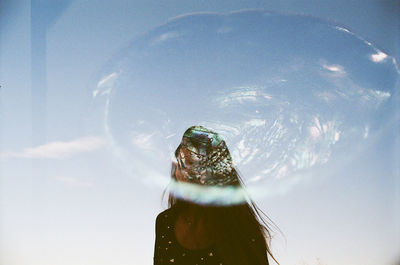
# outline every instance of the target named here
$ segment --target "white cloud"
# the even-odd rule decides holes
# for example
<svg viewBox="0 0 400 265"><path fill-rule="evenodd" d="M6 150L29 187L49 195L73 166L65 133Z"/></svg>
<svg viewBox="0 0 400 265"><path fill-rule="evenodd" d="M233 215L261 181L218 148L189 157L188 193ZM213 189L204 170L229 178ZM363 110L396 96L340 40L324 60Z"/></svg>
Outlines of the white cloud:
<svg viewBox="0 0 400 265"><path fill-rule="evenodd" d="M0 160L3 160L11 158L43 159L64 159L80 153L93 151L102 147L104 143L104 139L100 137L89 136L80 138L70 141L60 141L52 142L42 145L35 147L30 148L26 148L20 152L6 152L0 153Z"/></svg>
<svg viewBox="0 0 400 265"><path fill-rule="evenodd" d="M321 137L321 133L320 129L314 126L311 126L309 129L311 137L315 140L319 139Z"/></svg>
<svg viewBox="0 0 400 265"><path fill-rule="evenodd" d="M340 132L336 131L334 135L334 140L335 142L339 141L340 137Z"/></svg>
<svg viewBox="0 0 400 265"><path fill-rule="evenodd" d="M342 27L336 26L335 28L338 30L348 33L351 33L349 30Z"/></svg>
<svg viewBox="0 0 400 265"><path fill-rule="evenodd" d="M370 90L368 91L370 95L380 103L381 102L385 100L386 100L391 97L391 96L390 92L388 92L377 90Z"/></svg>
<svg viewBox="0 0 400 265"><path fill-rule="evenodd" d="M345 74L345 72L342 66L338 65L333 65L323 64L322 66L323 68L332 72L341 74Z"/></svg>
<svg viewBox="0 0 400 265"><path fill-rule="evenodd" d="M378 50L376 54L372 54L370 57L370 58L372 61L377 63L382 62L388 57L388 55Z"/></svg>
<svg viewBox="0 0 400 265"><path fill-rule="evenodd" d="M364 139L368 138L369 134L369 128L367 125L364 129L363 139L364 137Z"/></svg>
<svg viewBox="0 0 400 265"><path fill-rule="evenodd" d="M151 45L153 45L161 43L170 39L176 38L180 36L181 35L177 32L167 32L160 35L154 39L152 40Z"/></svg>
<svg viewBox="0 0 400 265"><path fill-rule="evenodd" d="M253 127L264 126L266 124L266 120L258 119L251 119L245 122L245 124L246 127Z"/></svg>
<svg viewBox="0 0 400 265"><path fill-rule="evenodd" d="M219 27L221 28L217 29L217 33L224 34L222 33L227 33L232 31L232 28L231 27L223 26L224 27Z"/></svg>
<svg viewBox="0 0 400 265"><path fill-rule="evenodd" d="M117 77L117 73L114 72L110 74L99 81L97 85L98 88L103 86L108 85Z"/></svg>
<svg viewBox="0 0 400 265"><path fill-rule="evenodd" d="M258 97L262 96L261 95L257 90L258 89L250 87L244 86L242 87L237 87L236 89L237 91L232 92L225 96L218 98L217 99L221 107L225 107L231 104L238 103L242 104L247 101L257 101Z"/></svg>
<svg viewBox="0 0 400 265"><path fill-rule="evenodd" d="M315 96L318 98L326 102L330 102L336 98L336 96L330 92L328 91L324 91L322 92L317 92L316 91Z"/></svg>
<svg viewBox="0 0 400 265"><path fill-rule="evenodd" d="M373 103L377 105L381 104L381 103L391 97L391 96L390 92L382 91L378 90L366 89L362 89L360 93L362 97L360 98L365 102L369 102Z"/></svg>
<svg viewBox="0 0 400 265"><path fill-rule="evenodd" d="M156 133L154 132L150 134L142 133L136 133L132 135L131 140L132 138L132 143L136 146L147 149L148 148L149 148L154 145L153 141L153 137Z"/></svg>
<svg viewBox="0 0 400 265"><path fill-rule="evenodd" d="M330 64L326 62L324 61L326 60L321 60L320 64L322 68L321 74L325 76L337 78L341 78L345 77L347 73L346 72L343 66L338 64Z"/></svg>
<svg viewBox="0 0 400 265"><path fill-rule="evenodd" d="M114 82L118 76L119 75L115 72L112 73L104 77L99 81L97 85L97 89L96 89L92 92L92 96L95 97L100 93L100 95L108 94L111 90L113 86Z"/></svg>
<svg viewBox="0 0 400 265"><path fill-rule="evenodd" d="M85 187L89 187L93 186L93 184L92 182L82 181L72 177L60 176L56 176L56 180L57 180L68 185L74 186Z"/></svg>
<svg viewBox="0 0 400 265"><path fill-rule="evenodd" d="M259 175L256 176L252 178L247 181L248 183L253 182L255 182L261 180L261 176Z"/></svg>
<svg viewBox="0 0 400 265"><path fill-rule="evenodd" d="M279 179L285 176L288 172L288 167L289 166L285 165L283 166L279 169L278 173L279 174L275 177Z"/></svg>
<svg viewBox="0 0 400 265"><path fill-rule="evenodd" d="M171 134L165 137L165 139L168 139L176 135L176 133L172 133L174 134Z"/></svg>

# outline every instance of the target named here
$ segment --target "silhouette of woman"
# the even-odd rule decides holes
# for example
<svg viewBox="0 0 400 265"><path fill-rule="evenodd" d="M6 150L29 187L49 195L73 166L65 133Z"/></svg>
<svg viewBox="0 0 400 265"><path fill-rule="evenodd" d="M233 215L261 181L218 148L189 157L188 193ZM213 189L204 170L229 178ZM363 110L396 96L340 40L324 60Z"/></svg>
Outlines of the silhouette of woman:
<svg viewBox="0 0 400 265"><path fill-rule="evenodd" d="M270 220L247 196L237 196L247 194L243 188L243 183L237 171L233 165L231 156L224 140L216 133L201 126L193 126L185 131L180 144L175 152L176 161L172 162L171 179L170 185L175 189L170 189L168 201L169 208L158 215L156 221L156 236L154 254L154 265L171 264L198 265L202 264L231 265L269 265L268 255L278 263L272 254L270 249L271 235L269 226L260 213Z"/></svg>

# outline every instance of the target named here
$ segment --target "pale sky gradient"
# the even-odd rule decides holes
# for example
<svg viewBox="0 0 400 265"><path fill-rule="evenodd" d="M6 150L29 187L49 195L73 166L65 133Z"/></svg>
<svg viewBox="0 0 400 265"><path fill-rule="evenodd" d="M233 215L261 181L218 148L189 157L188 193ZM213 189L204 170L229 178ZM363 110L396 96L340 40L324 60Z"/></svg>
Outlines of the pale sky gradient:
<svg viewBox="0 0 400 265"><path fill-rule="evenodd" d="M378 49L366 59L379 66L389 61L399 59L399 25L400 4L396 1L302 1L227 1L94 1L73 0L69 1L10 1L0 1L0 264L10 265L152 264L155 216L166 207L160 200L169 172L165 170L165 177L156 170L152 171L158 185L154 185L154 180L130 176L129 165L120 162L117 150L104 131L103 125L92 118L93 99L105 97L124 73L115 71L107 72L109 60L130 45L130 41L167 22L170 18L190 13L209 12L226 14L236 10L262 8L283 14L301 14L323 19L340 26L337 30L347 31ZM390 92L370 89L364 94L365 100L376 100L377 105L389 98L395 103L383 109L373 120L380 129L366 127L360 136L367 144L345 149L341 133L332 122L323 123L316 118L309 130L310 142L320 138L328 131L332 132L329 139L338 144L341 150L358 156L335 156L334 148L324 153L329 159L328 163L309 162L317 165L299 182L294 176L287 186L272 196L258 196L255 201L275 222L283 232L286 239L277 233L273 247L281 264L300 265L362 265L383 264L394 265L400 262L400 234L399 127L399 79ZM347 78L349 69L339 64L321 60L319 64L322 78ZM215 97L220 106L232 104L231 100L253 101L259 94L233 92L228 96ZM152 150L151 140L154 135L144 133L135 135L132 145ZM160 34L151 43L155 45L181 37L176 33ZM238 142L236 158L240 158L252 152ZM332 102L332 94L327 91L314 95L327 103ZM255 118L247 121L246 126L262 127L266 122ZM166 137L174 144L183 132L180 128ZM275 98L272 94L261 94L266 101L274 103ZM355 68L354 76L363 75L367 68ZM284 177L291 167L281 167L279 174ZM376 80L372 78L370 82L386 80L382 71ZM249 182L259 183L260 176L249 177ZM221 28L220 34L228 33L230 28ZM283 85L287 80L273 80ZM253 186L255 195L259 191ZM262 192L269 187L261 187Z"/></svg>

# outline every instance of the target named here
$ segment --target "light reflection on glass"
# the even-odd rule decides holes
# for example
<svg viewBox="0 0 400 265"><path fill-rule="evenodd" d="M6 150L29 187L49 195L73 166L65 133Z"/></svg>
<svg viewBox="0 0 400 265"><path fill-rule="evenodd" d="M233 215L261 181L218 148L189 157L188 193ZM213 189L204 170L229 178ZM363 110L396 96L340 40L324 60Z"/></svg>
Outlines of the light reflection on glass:
<svg viewBox="0 0 400 265"><path fill-rule="evenodd" d="M221 134L226 140L235 164L240 171L253 196L270 196L292 187L310 173L314 167L328 163L332 157L342 155L357 156L357 146L368 144L368 138L377 134L383 125L393 126L391 115L383 110L394 103L392 97L399 73L395 60L349 30L310 17L282 15L259 11L245 11L226 15L206 14L183 16L172 20L137 39L107 64L99 75L99 80L92 92L94 112L99 115L110 144L121 164L132 177L140 176L149 183L164 187L168 183L171 155L179 144L182 133L191 125L203 125Z"/></svg>

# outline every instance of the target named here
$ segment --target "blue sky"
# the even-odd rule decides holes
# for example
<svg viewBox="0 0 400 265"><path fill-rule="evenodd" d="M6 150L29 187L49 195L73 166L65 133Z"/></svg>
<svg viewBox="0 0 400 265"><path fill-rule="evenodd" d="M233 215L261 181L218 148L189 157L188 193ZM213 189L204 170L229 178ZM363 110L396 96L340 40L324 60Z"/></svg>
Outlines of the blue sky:
<svg viewBox="0 0 400 265"><path fill-rule="evenodd" d="M213 127L222 133L256 201L280 227L286 238L277 234L273 247L283 264L395 264L399 258L399 209L398 120L398 38L398 5L393 1L343 1L327 2L306 1L300 5L295 1L232 1L228 2L154 1L67 1L52 5L43 1L5 2L1 9L0 79L1 83L0 152L0 260L5 264L152 264L155 218L165 205L161 203L161 194L168 181L169 158L185 128L197 122ZM249 8L262 8L273 11L270 16L260 18L254 13L226 14ZM185 14L188 16L167 23L168 19ZM213 15L187 15L195 12L209 12ZM194 94L199 96L199 101L190 101ZM275 37L275 42L268 39L269 33Z"/></svg>

